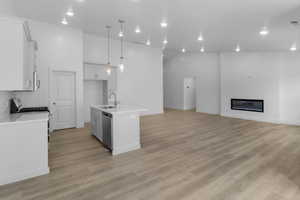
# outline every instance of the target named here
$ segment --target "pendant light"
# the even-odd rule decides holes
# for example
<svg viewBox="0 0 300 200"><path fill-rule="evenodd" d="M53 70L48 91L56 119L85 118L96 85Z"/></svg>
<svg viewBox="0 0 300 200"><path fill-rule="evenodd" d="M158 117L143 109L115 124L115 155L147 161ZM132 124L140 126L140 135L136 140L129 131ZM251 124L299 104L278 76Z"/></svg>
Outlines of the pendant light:
<svg viewBox="0 0 300 200"><path fill-rule="evenodd" d="M111 37L110 39L111 35L111 26L106 26L107 32L107 48L108 46L107 51L107 62L106 71L108 75L111 75Z"/></svg>
<svg viewBox="0 0 300 200"><path fill-rule="evenodd" d="M123 36L121 37L120 38L120 59L119 68L122 73L124 70L124 66L125 68L124 64L124 25L125 21L121 20L119 20L120 26L120 33L123 33Z"/></svg>

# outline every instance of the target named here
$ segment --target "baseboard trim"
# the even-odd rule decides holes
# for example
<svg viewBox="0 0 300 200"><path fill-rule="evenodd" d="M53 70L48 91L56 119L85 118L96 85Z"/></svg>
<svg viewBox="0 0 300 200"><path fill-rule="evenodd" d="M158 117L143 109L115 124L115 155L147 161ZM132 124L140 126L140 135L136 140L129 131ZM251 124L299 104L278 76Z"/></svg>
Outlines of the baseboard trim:
<svg viewBox="0 0 300 200"><path fill-rule="evenodd" d="M115 149L113 149L112 154L113 155L117 155L131 151L136 150L141 148L141 144L137 144L135 145L125 146Z"/></svg>
<svg viewBox="0 0 300 200"><path fill-rule="evenodd" d="M281 121L279 120L271 120L261 119L257 119L249 117L242 117L233 115L221 114L220 115L220 116L225 117L238 119L247 120L260 122L271 123L277 124L281 124Z"/></svg>
<svg viewBox="0 0 300 200"><path fill-rule="evenodd" d="M26 171L21 172L19 171L12 175L7 174L1 175L0 180L0 185L4 185L21 181L27 179L43 175L48 174L50 172L49 167L45 168Z"/></svg>

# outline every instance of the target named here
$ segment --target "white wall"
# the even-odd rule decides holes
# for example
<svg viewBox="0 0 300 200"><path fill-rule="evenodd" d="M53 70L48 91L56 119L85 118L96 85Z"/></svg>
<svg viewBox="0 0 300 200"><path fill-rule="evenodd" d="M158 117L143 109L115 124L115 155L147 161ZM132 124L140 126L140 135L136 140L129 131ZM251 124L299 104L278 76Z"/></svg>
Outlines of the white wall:
<svg viewBox="0 0 300 200"><path fill-rule="evenodd" d="M300 125L300 53L282 53L277 56L281 58L280 79L280 117L282 123Z"/></svg>
<svg viewBox="0 0 300 200"><path fill-rule="evenodd" d="M183 93L182 86L184 77L196 76L197 104L197 111L202 112L218 114L220 102L221 106L220 114L224 116L270 122L300 125L300 94L300 53L284 52L241 52L239 53L226 52L219 54L181 54L165 61L164 66L164 89L165 107L180 109L184 109L183 102ZM265 112L261 113L231 110L230 105L231 98L263 99L265 104ZM220 83L220 88L217 87Z"/></svg>
<svg viewBox="0 0 300 200"><path fill-rule="evenodd" d="M84 81L84 108L85 122L90 122L90 106L93 105L99 105L103 104L103 95L104 97L103 90L103 82L105 81L98 81L90 80L88 81Z"/></svg>
<svg viewBox="0 0 300 200"><path fill-rule="evenodd" d="M7 115L8 117L10 111L9 110L9 100L11 96L12 95L8 92L4 92L0 91L0 120L6 118L7 118Z"/></svg>
<svg viewBox="0 0 300 200"><path fill-rule="evenodd" d="M9 114L9 100L11 96L11 93L9 92L0 91L0 120L7 117ZM13 16L15 15L15 11L13 7L12 1L10 0L0 0L0 17ZM0 66L1 67L6 67L4 66Z"/></svg>
<svg viewBox="0 0 300 200"><path fill-rule="evenodd" d="M75 70L79 76L79 80L76 80L77 114L77 127L82 127L84 124L84 115L82 115L83 111L83 36L82 31L65 27L32 21L29 24L33 39L38 42L39 48L37 55L38 73L38 77L41 81L41 88L36 92L16 92L17 96L21 98L24 106L48 106L49 100L49 68L53 68L61 70Z"/></svg>
<svg viewBox="0 0 300 200"><path fill-rule="evenodd" d="M281 63L281 60L277 53L222 53L220 62L221 66L221 115L226 116L263 121L278 122L280 118L279 111L279 71ZM230 103L231 98L246 99L264 99L264 113L250 112L245 111L231 110Z"/></svg>
<svg viewBox="0 0 300 200"><path fill-rule="evenodd" d="M183 94L183 82L184 78L189 77L196 77L196 106L197 112L201 112L215 114L219 114L219 109L220 101L219 93L220 88L219 79L219 75L218 54L212 53L184 53L186 54L181 54L166 61L164 65L164 106L167 108L184 109Z"/></svg>
<svg viewBox="0 0 300 200"><path fill-rule="evenodd" d="M122 73L118 72L117 78L118 98L122 104L137 105L143 106L149 110L146 114L155 114L163 112L163 94L162 71L162 53L160 48L152 48L141 45L129 43L125 43L125 71ZM84 60L90 62L106 63L106 44L107 42L105 38L92 35L84 35ZM120 42L112 40L112 65L119 65L120 49Z"/></svg>

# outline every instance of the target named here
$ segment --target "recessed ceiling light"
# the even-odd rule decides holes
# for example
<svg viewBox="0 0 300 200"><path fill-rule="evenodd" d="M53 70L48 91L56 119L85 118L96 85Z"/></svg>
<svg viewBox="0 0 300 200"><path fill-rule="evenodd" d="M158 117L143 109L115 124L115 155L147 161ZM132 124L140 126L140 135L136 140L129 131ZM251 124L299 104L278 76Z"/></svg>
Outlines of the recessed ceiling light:
<svg viewBox="0 0 300 200"><path fill-rule="evenodd" d="M162 28L166 28L168 26L167 22L164 21L160 23L160 24Z"/></svg>
<svg viewBox="0 0 300 200"><path fill-rule="evenodd" d="M141 31L138 25L135 30L135 34L136 32L137 34L141 33Z"/></svg>
<svg viewBox="0 0 300 200"><path fill-rule="evenodd" d="M238 44L235 50L236 52L240 52L241 50L239 45Z"/></svg>
<svg viewBox="0 0 300 200"><path fill-rule="evenodd" d="M77 0L77 2L81 3L85 2L85 0Z"/></svg>
<svg viewBox="0 0 300 200"><path fill-rule="evenodd" d="M67 11L66 15L70 17L73 17L74 16L74 12L72 8L71 8Z"/></svg>
<svg viewBox="0 0 300 200"><path fill-rule="evenodd" d="M151 45L151 41L149 39L146 41L146 45L149 46Z"/></svg>
<svg viewBox="0 0 300 200"><path fill-rule="evenodd" d="M269 31L267 27L262 27L262 29L260 31L260 35L265 36L269 34Z"/></svg>
<svg viewBox="0 0 300 200"><path fill-rule="evenodd" d="M293 44L290 49L290 51L297 51L297 45L295 44Z"/></svg>
<svg viewBox="0 0 300 200"><path fill-rule="evenodd" d="M205 48L203 47L202 46L200 50L202 53L205 52Z"/></svg>
<svg viewBox="0 0 300 200"><path fill-rule="evenodd" d="M203 37L201 33L198 37L198 41L203 41Z"/></svg>
<svg viewBox="0 0 300 200"><path fill-rule="evenodd" d="M63 25L67 25L68 23L69 22L65 19L67 18L63 18L61 22Z"/></svg>
<svg viewBox="0 0 300 200"><path fill-rule="evenodd" d="M186 51L186 49L184 47L182 50L182 53L185 53Z"/></svg>
<svg viewBox="0 0 300 200"><path fill-rule="evenodd" d="M164 39L163 42L163 44L167 44L168 43L167 39Z"/></svg>

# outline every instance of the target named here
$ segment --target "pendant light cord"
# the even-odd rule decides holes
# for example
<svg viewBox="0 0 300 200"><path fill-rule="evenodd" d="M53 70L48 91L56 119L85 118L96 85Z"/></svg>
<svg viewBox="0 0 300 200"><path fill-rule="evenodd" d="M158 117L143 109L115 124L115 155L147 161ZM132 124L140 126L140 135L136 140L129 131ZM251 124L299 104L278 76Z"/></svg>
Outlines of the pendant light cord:
<svg viewBox="0 0 300 200"><path fill-rule="evenodd" d="M107 56L108 56L107 59L108 60L107 64L110 65L111 63L111 54L110 56L111 52L111 37L110 39L111 35L111 26L106 26L107 30L107 36L108 38L107 43L108 47L107 51L108 49Z"/></svg>

